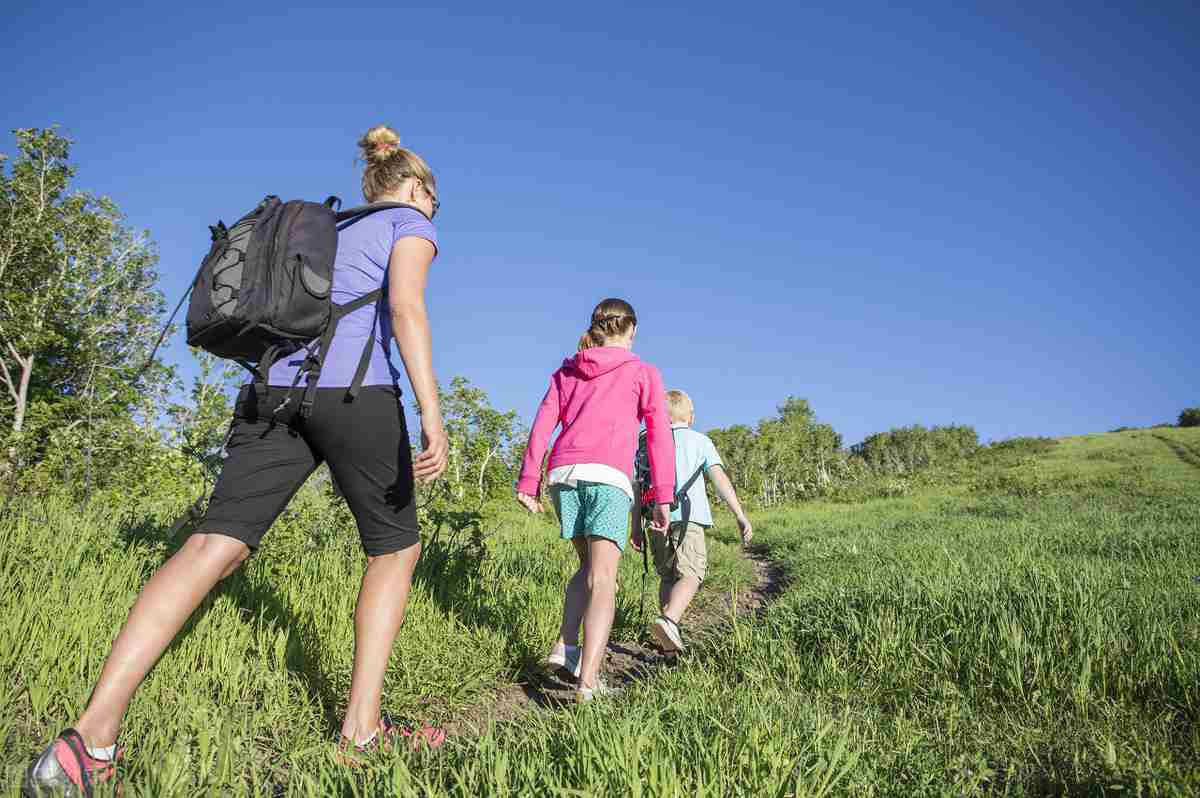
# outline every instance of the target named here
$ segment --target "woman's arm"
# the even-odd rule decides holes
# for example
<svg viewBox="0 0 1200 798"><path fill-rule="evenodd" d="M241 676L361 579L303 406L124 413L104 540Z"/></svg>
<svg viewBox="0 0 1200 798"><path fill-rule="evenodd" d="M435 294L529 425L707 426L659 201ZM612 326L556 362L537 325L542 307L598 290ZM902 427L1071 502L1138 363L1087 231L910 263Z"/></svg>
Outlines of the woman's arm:
<svg viewBox="0 0 1200 798"><path fill-rule="evenodd" d="M431 482L443 473L447 465L448 445L439 403L437 381L433 369L430 325L425 304L425 294L428 272L436 251L433 244L424 238L407 236L398 240L392 248L388 269L388 300L392 329L421 413L422 451L414 461L414 476L423 483Z"/></svg>

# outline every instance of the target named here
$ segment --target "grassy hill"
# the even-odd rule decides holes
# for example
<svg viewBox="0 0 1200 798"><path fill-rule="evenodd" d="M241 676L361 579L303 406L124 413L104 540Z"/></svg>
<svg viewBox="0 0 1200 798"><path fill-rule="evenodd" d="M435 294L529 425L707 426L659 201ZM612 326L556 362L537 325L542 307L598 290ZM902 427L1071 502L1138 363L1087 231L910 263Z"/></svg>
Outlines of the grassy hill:
<svg viewBox="0 0 1200 798"><path fill-rule="evenodd" d="M244 571L227 582L158 666L136 699L122 740L129 748L124 795L968 795L1190 795L1200 792L1200 583L1200 429L1154 429L993 447L968 460L884 487L874 500L819 502L755 516L758 538L788 573L787 589L759 615L730 616L676 667L661 669L617 698L583 707L526 713L483 736L460 735L438 753L397 751L360 772L334 764L328 740L350 678L352 607L362 566L353 537L318 529L274 533ZM29 756L78 711L139 585L168 552L168 507L94 513L55 504L17 503L0 522L0 762L10 795ZM387 705L404 719L444 722L485 707L499 686L519 679L554 637L569 553L545 523L506 513L480 536L430 541L388 682ZM710 549L714 572L703 593L708 602L748 587L752 575L725 517ZM637 637L641 560L625 556L615 640Z"/></svg>

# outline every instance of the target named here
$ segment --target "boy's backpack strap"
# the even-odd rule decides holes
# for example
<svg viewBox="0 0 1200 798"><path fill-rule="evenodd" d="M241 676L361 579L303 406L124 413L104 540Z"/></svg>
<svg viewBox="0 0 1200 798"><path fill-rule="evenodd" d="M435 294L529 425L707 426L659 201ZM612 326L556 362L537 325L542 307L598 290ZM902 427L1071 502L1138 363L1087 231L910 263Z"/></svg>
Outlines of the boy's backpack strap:
<svg viewBox="0 0 1200 798"><path fill-rule="evenodd" d="M702 463L678 491L676 496L683 495L687 495L693 485L705 470L705 465Z"/></svg>

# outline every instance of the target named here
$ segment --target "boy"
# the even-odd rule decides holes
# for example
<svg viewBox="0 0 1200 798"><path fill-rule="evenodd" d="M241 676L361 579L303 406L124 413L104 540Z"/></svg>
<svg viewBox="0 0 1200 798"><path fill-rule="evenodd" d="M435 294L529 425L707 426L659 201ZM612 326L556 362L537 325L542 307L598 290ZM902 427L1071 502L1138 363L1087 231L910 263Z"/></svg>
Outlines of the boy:
<svg viewBox="0 0 1200 798"><path fill-rule="evenodd" d="M744 512L713 443L708 436L691 429L694 419L694 406L687 393L673 389L665 395L675 443L677 496L691 480L686 494L690 502L690 512L685 522L683 505L673 512L668 533L651 532L649 544L660 579L659 600L662 612L651 628L665 651L678 652L684 649L679 623L705 576L707 561L705 539L706 530L714 524L707 497L704 476L711 478L718 494L734 513L744 544L748 544L753 535L752 527ZM635 547L639 549L646 543L635 533ZM641 527L635 517L634 530Z"/></svg>

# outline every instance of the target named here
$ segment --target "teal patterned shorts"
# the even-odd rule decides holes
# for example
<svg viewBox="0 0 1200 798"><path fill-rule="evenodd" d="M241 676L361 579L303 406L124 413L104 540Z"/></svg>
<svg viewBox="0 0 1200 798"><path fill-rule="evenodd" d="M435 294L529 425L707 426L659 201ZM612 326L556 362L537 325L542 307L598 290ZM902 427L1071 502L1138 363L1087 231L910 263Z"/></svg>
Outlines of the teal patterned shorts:
<svg viewBox="0 0 1200 798"><path fill-rule="evenodd" d="M623 551L628 537L632 501L626 493L619 488L610 485L579 480L575 487L565 484L551 485L551 493L561 525L561 538L568 540L578 537L599 536L611 540Z"/></svg>

